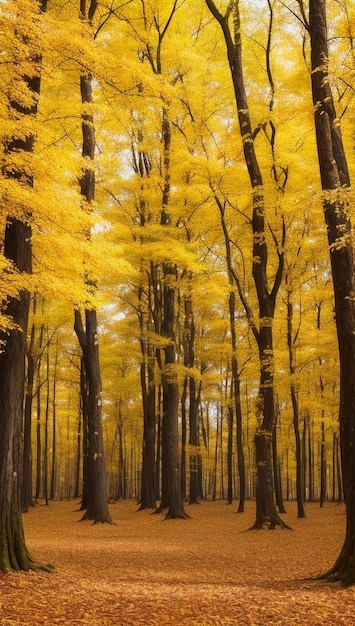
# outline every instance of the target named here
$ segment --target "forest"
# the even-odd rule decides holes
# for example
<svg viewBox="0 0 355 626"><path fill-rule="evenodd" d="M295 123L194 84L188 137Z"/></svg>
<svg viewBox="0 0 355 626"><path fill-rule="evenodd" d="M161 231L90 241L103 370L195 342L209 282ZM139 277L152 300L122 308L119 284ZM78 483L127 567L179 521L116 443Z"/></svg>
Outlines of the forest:
<svg viewBox="0 0 355 626"><path fill-rule="evenodd" d="M296 502L298 518L307 517L307 503L346 503L345 542L335 563L322 577L355 583L355 287L353 238L354 174L355 7L348 0L82 0L0 0L1 73L0 78L1 157L0 196L0 572L52 569L32 558L24 538L23 516L38 503L81 498L79 518L111 524L110 503L134 498L138 507L190 522L190 505L224 499L242 514L247 501L256 505L251 529L289 529L282 514L290 501Z"/></svg>

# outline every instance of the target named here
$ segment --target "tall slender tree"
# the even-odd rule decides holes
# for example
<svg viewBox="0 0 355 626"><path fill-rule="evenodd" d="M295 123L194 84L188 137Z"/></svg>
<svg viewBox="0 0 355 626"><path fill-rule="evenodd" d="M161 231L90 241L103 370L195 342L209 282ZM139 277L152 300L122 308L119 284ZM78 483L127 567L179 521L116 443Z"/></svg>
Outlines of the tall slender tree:
<svg viewBox="0 0 355 626"><path fill-rule="evenodd" d="M201 397L201 389L202 385L201 380L197 381L195 375L191 373L184 379L184 390L182 398L182 403L186 402L188 397L189 449L189 504L196 504L202 496L201 481L201 476L202 458L199 450L200 444L200 419L199 412ZM183 335L184 357L184 366L191 371L195 366L195 337L196 329L194 315L191 287L189 285L188 292L184 297L184 326ZM189 276L188 282L192 281L192 276Z"/></svg>
<svg viewBox="0 0 355 626"><path fill-rule="evenodd" d="M175 228L171 200L172 124L170 118L170 99L169 94L179 75L179 71L165 71L164 62L165 43L168 38L172 22L179 7L184 4L184 0L175 0L158 9L143 1L137 13L130 13L135 7L130 6L126 20L129 25L131 34L138 41L138 57L153 81L158 87L159 99L154 101L151 108L159 124L157 148L147 151L148 134L140 129L135 138L139 149L134 151L134 171L140 175L139 213L139 240L142 245L140 262L148 279L147 302L148 312L145 318L149 326L143 330L151 338L152 332L159 336L156 345L150 340L155 351L156 363L160 370L162 395L162 428L161 432L162 476L162 499L157 511L166 511L166 517L187 517L183 505L180 480L179 425L178 417L179 397L178 378L176 369L178 353L178 340L176 336L177 301L179 268L172 250L154 258L150 246L152 241L158 241L157 249L165 237L170 237ZM146 429L144 435L144 481L149 465L151 477L153 470L152 447L156 416L153 402L159 404L154 387L154 374L151 347L146 345L142 351L145 362L141 369L143 390L151 394L146 396L145 415ZM145 88L145 77L138 89L139 100L150 92ZM143 257L145 247L151 257L149 262ZM146 449L147 435L150 441L150 450ZM135 118L142 118L142 114L135 112Z"/></svg>
<svg viewBox="0 0 355 626"><path fill-rule="evenodd" d="M32 419L32 409L34 393L34 384L36 367L35 348L35 323L33 322L31 327L30 338L27 347L27 374L25 398L24 411L24 434L23 457L23 476L22 499L22 504L23 512L27 512L30 506L34 506L32 494L32 449L31 445ZM33 308L35 311L36 301L34 298Z"/></svg>
<svg viewBox="0 0 355 626"><path fill-rule="evenodd" d="M225 249L227 270L230 287L230 292L228 300L230 329L232 353L231 362L231 397L233 401L236 418L236 428L239 480L239 499L238 512L244 512L246 483L244 450L243 447L243 428L240 387L240 378L237 353L236 308L236 291L241 292L240 280L235 271L233 262L231 241L225 216L226 206L216 194L215 199L220 213L221 223L225 244ZM229 441L229 446L233 445L230 436Z"/></svg>
<svg viewBox="0 0 355 626"><path fill-rule="evenodd" d="M94 306L85 309L85 329L80 310L76 308L74 326L82 351L82 364L86 381L82 388L88 396L83 403L87 412L87 457L86 476L87 486L85 506L86 510L82 519L89 519L97 523L112 523L108 507L106 472L106 463L104 447L102 424L102 396L98 333L97 311ZM93 167L93 163L95 156L95 133L94 122L91 107L93 101L92 88L92 77L90 72L81 72L80 81L81 98L83 107L82 122L82 156L91 163L84 165L80 183L80 190L85 202L89 205L93 202L95 195L95 173ZM96 0L87 3L86 0L80 0L80 15L85 27L87 23L90 30L97 7ZM95 282L92 276L85 277L90 292L95 293Z"/></svg>
<svg viewBox="0 0 355 626"><path fill-rule="evenodd" d="M22 440L26 341L30 301L29 286L24 282L18 298L9 298L5 312L11 319L13 326L9 333L0 333L2 348L0 355L0 439L1 443L0 466L0 569L4 573L12 570L49 569L35 562L29 552L25 542L21 511L22 472L23 468ZM10 75L8 99L8 116L15 128L13 134L5 139L2 172L2 176L21 187L32 190L34 182L34 171L29 156L34 152L35 136L31 131L25 131L26 123L35 119L40 88L40 75L39 24L47 2L43 1L34 7L28 3L27 9L16 7L16 3L11 3L5 10L8 14L4 29L8 37L12 38L14 55L7 58ZM14 264L19 274L25 277L32 272L31 223L31 206L8 199L7 204L8 214L4 237L4 256ZM23 68L19 75L19 68Z"/></svg>
<svg viewBox="0 0 355 626"><path fill-rule="evenodd" d="M155 350L146 338L146 332L151 326L156 333L160 333L160 315L153 312L157 300L151 297L154 280L154 265L151 263L148 278L148 302L144 303L144 284L138 286L138 305L137 309L140 332L140 343L142 359L140 366L140 378L142 395L143 415L143 437L141 490L139 511L148 508L156 509L156 466L155 459L156 437L156 382L155 378L156 362L159 358L159 351ZM139 223L143 228L149 216L149 207L144 197L145 179L150 177L152 165L148 154L134 145L132 140L132 158L134 173L141 178L141 193L138 199L137 208ZM138 138L143 141L142 129L138 128ZM143 268L139 275L145 275Z"/></svg>
<svg viewBox="0 0 355 626"><path fill-rule="evenodd" d="M277 296L281 282L284 262L283 241L275 242L278 259L278 266L272 286L269 288L268 271L268 246L266 234L266 205L262 172L255 147L255 138L258 132L253 129L245 85L242 52L242 39L239 4L239 0L233 0L228 3L226 11L223 15L212 0L206 0L207 6L221 27L226 44L228 60L234 89L240 133L242 141L245 161L252 191L253 260L252 271L257 295L259 312L259 324L257 329L254 324L254 335L257 341L259 353L260 375L259 400L260 424L255 433L255 440L257 475L256 500L256 519L252 528L287 526L277 513L274 496L274 483L272 459L272 437L276 422L274 390L274 370L273 323ZM231 20L233 25L231 30L230 26Z"/></svg>
<svg viewBox="0 0 355 626"><path fill-rule="evenodd" d="M339 412L343 483L347 522L345 541L336 562L322 577L329 579L355 583L355 452L355 299L355 273L348 191L350 186L350 177L338 118L333 97L328 67L329 59L326 4L325 0L309 0L309 20L304 22L309 31L311 46L311 77L314 111L314 117L321 183L323 191L323 207L328 236L335 302L335 314L339 349L340 367L340 401ZM306 14L302 2L299 2L305 20Z"/></svg>

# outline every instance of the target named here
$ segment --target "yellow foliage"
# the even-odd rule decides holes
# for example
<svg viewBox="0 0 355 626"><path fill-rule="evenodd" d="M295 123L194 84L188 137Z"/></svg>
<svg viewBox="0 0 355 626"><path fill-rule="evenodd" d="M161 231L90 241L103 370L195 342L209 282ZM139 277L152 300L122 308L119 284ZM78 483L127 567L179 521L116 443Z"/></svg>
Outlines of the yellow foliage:
<svg viewBox="0 0 355 626"><path fill-rule="evenodd" d="M169 342L161 333L165 266L174 267L176 358L173 374L181 383L189 375L202 384L203 402L227 406L223 385L229 385L231 356L238 358L242 384L247 386L242 401L244 414L248 414L252 426L256 424L259 371L258 351L237 289L235 324L238 345L233 355L228 305L231 288L226 261L225 245L216 199L221 203L231 244L233 269L237 274L256 328L272 325L270 316L259 320L256 293L252 278L252 201L223 39L203 0L180 2L168 24L173 2L127 2L109 18L103 5L97 8L93 28L79 18L76 4L52 0L43 16L31 0L9 0L0 7L1 74L0 78L1 163L13 177L0 176L0 219L3 233L8 216L24 221L32 227L33 277L23 276L0 254L0 312L8 298L17 296L23 288L44 297L48 326L55 328L61 345L62 383L60 404L70 397L73 424L78 394L68 387L77 384L78 371L73 367L65 374L73 344L71 312L73 307L97 307L101 321L100 347L103 366L104 406L112 438L120 399L124 402L124 420L134 419L136 436L141 437L139 367L143 358L139 342L163 353ZM313 113L307 64L308 48L303 48L301 24L280 6L275 10L270 61L273 89L268 78L266 60L268 5L261 2L250 20L248 3L241 3L244 60L252 133L248 138L257 150L264 182L266 231L254 235L254 243L269 245L267 285L272 287L281 251L285 256L285 269L273 319L274 359L266 360L275 377L277 394L282 404L282 435L288 442L291 420L290 381L296 388L303 416L307 411L317 423L324 418L333 426L338 400L337 352L326 231L324 227L313 123ZM346 1L331 8L331 81L335 85L346 147L353 145L354 57L349 38L355 24L353 5ZM185 298L191 298L195 328L195 365L184 367ZM92 116L96 137L95 161L82 159L82 114ZM80 195L79 184L84 168L96 173L95 202L87 204ZM293 303L294 372L290 375L287 335L287 297ZM20 140L35 137L34 152L5 151L10 138ZM80 75L92 76L93 101L83 106L80 96ZM39 102L23 78L41 75ZM12 321L0 313L0 328L9 333ZM34 107L30 115L10 108L13 100L24 108ZM16 179L18 171L33 181L33 187ZM349 214L353 218L354 192L349 190ZM354 177L354 153L348 149L350 171ZM223 13L231 3L221 0L216 3ZM283 221L286 229L286 245L281 249ZM334 248L344 243L340 233ZM85 283L90 275L95 290ZM325 198L333 202L335 193Z"/></svg>

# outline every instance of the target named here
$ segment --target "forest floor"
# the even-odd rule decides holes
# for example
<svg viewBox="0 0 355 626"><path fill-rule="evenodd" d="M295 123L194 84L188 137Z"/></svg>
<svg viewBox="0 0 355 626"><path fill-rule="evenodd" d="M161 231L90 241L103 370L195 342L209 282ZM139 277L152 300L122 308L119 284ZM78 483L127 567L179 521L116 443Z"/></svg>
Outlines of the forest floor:
<svg viewBox="0 0 355 626"><path fill-rule="evenodd" d="M0 626L50 626L58 624L104 626L155 625L178 626L284 626L295 625L326 626L355 625L355 588L306 579L332 566L343 542L345 522L344 507L328 503L321 509L317 504L307 504L306 519L297 520L295 503L287 504L287 513L283 517L293 530L245 531L254 521L255 503L248 503L244 514L236 514L236 504L229 506L224 502L208 502L186 508L191 520L167 520L148 511L138 512L134 501L123 501L110 506L114 525L93 525L87 521L80 521L79 502L63 501L37 506L24 516L26 539L32 555L43 563L52 562L56 568L53 573L25 573L0 575Z"/></svg>

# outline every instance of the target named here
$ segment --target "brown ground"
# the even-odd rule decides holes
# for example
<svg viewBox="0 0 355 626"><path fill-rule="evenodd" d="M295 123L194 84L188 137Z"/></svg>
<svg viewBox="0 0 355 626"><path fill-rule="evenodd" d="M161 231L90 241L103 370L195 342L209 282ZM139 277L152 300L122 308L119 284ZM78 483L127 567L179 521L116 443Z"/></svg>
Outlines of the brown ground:
<svg viewBox="0 0 355 626"><path fill-rule="evenodd" d="M345 520L343 507L327 504L322 510L315 504L307 505L307 519L298 521L294 503L288 505L288 514L283 517L295 530L256 531L244 532L254 520L254 503L249 503L245 514L235 514L236 507L217 502L186 508L192 519L167 521L147 511L137 513L134 501L121 502L111 506L111 513L116 525L93 525L89 522L79 522L78 502L52 502L49 506L38 506L24 517L27 542L32 554L43 562L53 562L57 567L53 574L39 573L0 575L0 626L51 626L57 624L103 626L156 625L177 626L257 626L322 625L326 626L355 625L355 587L343 588L338 585L303 580L333 564L343 541Z"/></svg>

